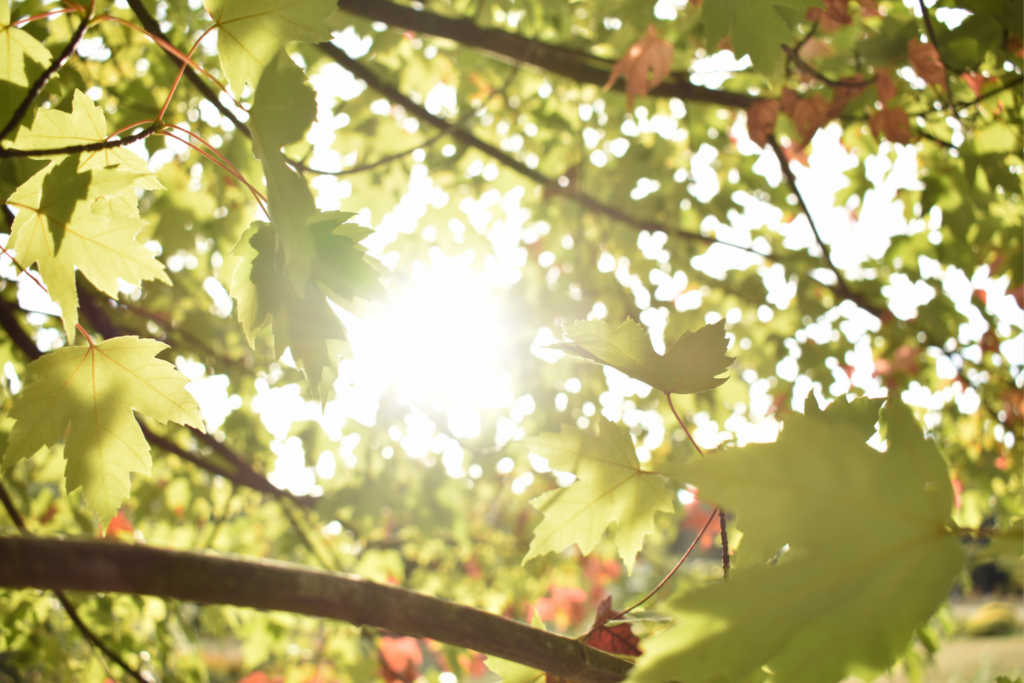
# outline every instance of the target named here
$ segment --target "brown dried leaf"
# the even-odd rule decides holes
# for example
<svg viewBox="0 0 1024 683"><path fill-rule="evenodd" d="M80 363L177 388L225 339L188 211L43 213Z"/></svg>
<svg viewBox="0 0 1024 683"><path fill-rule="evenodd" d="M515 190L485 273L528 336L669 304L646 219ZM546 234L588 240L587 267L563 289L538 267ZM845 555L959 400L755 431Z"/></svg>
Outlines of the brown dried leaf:
<svg viewBox="0 0 1024 683"><path fill-rule="evenodd" d="M770 100L758 100L747 109L747 118L748 134L753 141L763 147L767 144L769 136L773 133L776 119L780 111L781 102L775 98Z"/></svg>
<svg viewBox="0 0 1024 683"><path fill-rule="evenodd" d="M830 104L820 93L806 98L801 98L792 91L784 88L781 102L784 110L793 121L802 139L806 142L812 138L817 129L825 125L829 119Z"/></svg>
<svg viewBox="0 0 1024 683"><path fill-rule="evenodd" d="M875 84L878 95L878 100L884 105L896 96L897 92L897 87L888 70L879 70L876 77Z"/></svg>
<svg viewBox="0 0 1024 683"><path fill-rule="evenodd" d="M816 7L809 8L806 15L808 20L818 22L820 28L825 32L832 32L839 29L841 26L851 24L852 18L848 10L848 0L824 0L824 9Z"/></svg>
<svg viewBox="0 0 1024 683"><path fill-rule="evenodd" d="M893 142L908 144L913 137L908 115L903 108L891 108L885 107L870 117L869 124L874 134L878 137L884 137Z"/></svg>
<svg viewBox="0 0 1024 683"><path fill-rule="evenodd" d="M626 54L615 65L603 90L609 90L621 75L625 79L628 108L632 111L635 96L645 96L653 88L663 82L670 72L672 62L673 46L669 41L660 38L655 25L649 25L643 38L630 47Z"/></svg>
<svg viewBox="0 0 1024 683"><path fill-rule="evenodd" d="M832 101L829 108L828 119L836 118L841 115L849 103L861 95L867 87L860 79L846 78L841 81L849 85L842 86L834 86Z"/></svg>
<svg viewBox="0 0 1024 683"><path fill-rule="evenodd" d="M915 38L908 43L907 54L909 62L917 75L930 85L942 86L945 82L945 68L936 47L931 43L923 43Z"/></svg>

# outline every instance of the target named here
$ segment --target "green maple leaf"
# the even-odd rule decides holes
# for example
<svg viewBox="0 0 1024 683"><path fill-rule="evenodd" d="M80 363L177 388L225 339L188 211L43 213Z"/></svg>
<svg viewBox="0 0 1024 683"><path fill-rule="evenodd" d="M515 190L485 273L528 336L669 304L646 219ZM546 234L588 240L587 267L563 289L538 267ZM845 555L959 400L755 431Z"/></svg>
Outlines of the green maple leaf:
<svg viewBox="0 0 1024 683"><path fill-rule="evenodd" d="M584 555L589 554L600 540L604 532L613 522L618 522L614 540L623 561L630 572L645 535L653 531L655 512L673 512L672 496L659 474L642 469L628 431L602 418L599 438L571 426L563 425L560 434L549 433L527 440L527 447L547 458L553 470L573 472L579 479L568 487L550 491L532 500L531 505L544 512L544 518L536 528L534 538L523 562L550 552L558 552L575 543Z"/></svg>
<svg viewBox="0 0 1024 683"><path fill-rule="evenodd" d="M724 38L731 34L732 49L737 59L749 54L754 67L763 74L772 77L783 58L781 46L792 42L791 29L775 7L781 6L803 9L821 3L816 0L716 0L703 7L702 14L708 51L713 52Z"/></svg>
<svg viewBox="0 0 1024 683"><path fill-rule="evenodd" d="M0 129L7 125L12 115L24 99L30 86L52 61L52 55L46 47L27 32L12 26L8 0L0 0Z"/></svg>
<svg viewBox="0 0 1024 683"><path fill-rule="evenodd" d="M953 492L946 467L933 442L925 440L909 409L896 398L889 398L889 452L880 453L863 444L862 432L840 422L809 418L787 424L779 443L736 448L690 466L687 478L700 488L701 496L738 512L744 546L750 536L767 536L759 544L789 543L792 550L775 567L761 565L737 571L731 580L673 599L669 604L679 623L645 644L645 653L631 677L643 683L673 680L684 670L688 683L745 679L768 667L777 683L830 683L852 673L869 680L893 663L906 649L915 631L947 597L951 584L963 565L963 551L950 529Z"/></svg>
<svg viewBox="0 0 1024 683"><path fill-rule="evenodd" d="M23 458L30 458L42 447L55 445L63 436L67 488L69 492L81 486L89 504L98 513L103 527L115 515L122 502L130 493L130 472L149 473L151 465L149 447L133 414L134 409L161 423L169 421L204 429L198 404L184 388L188 381L170 364L154 357L168 346L156 341L131 337L117 337L96 345L65 347L44 356L28 365L28 370L40 378L25 387L8 413L17 420L10 434L3 464L5 471Z"/></svg>
<svg viewBox="0 0 1024 683"><path fill-rule="evenodd" d="M296 41L316 43L330 40L331 36L323 21L337 8L335 0L204 0L204 5L218 28L218 52L223 70L233 93L239 98L246 82L256 87L266 66L286 43Z"/></svg>
<svg viewBox="0 0 1024 683"><path fill-rule="evenodd" d="M850 403L845 396L838 397L822 412L813 396L809 396L805 408L806 417L828 420L833 424L838 423L844 423L859 433L865 442L875 433L879 415L879 411L885 399L859 398Z"/></svg>
<svg viewBox="0 0 1024 683"><path fill-rule="evenodd" d="M578 321L566 326L565 333L574 343L552 345L564 352L612 367L667 394L691 394L712 390L728 379L717 377L734 362L732 358L725 355L728 343L724 333L724 321L708 325L694 332L685 332L663 356L656 353L644 328L634 321L628 319L615 329L602 321Z"/></svg>
<svg viewBox="0 0 1024 683"><path fill-rule="evenodd" d="M60 307L69 343L74 342L78 303L75 281L75 267L101 291L116 299L118 293L118 278L137 286L143 280L158 279L170 284L163 266L147 248L135 240L135 235L147 225L116 199L120 192L139 180L140 174L105 168L79 172L80 158L72 155L59 162L54 162L34 175L14 192L6 203L18 209L9 244L15 250L20 266L26 269L36 262L50 296Z"/></svg>
<svg viewBox="0 0 1024 683"><path fill-rule="evenodd" d="M47 109L39 109L30 128L21 128L12 147L21 150L35 150L50 149L101 142L107 140L107 129L103 111L87 95L75 89L71 113ZM81 172L109 168L139 174L133 185L148 190L164 189L141 157L124 147L115 147L80 154L77 170ZM130 187L121 193L130 204L135 205L135 194Z"/></svg>
<svg viewBox="0 0 1024 683"><path fill-rule="evenodd" d="M250 118L255 154L262 161L267 181L269 223L256 221L242 237L231 254L242 257L233 276L231 294L238 302L238 316L250 345L254 344L256 332L271 324L277 357L290 347L294 360L303 368L313 397L324 402L330 397L339 355L350 355L344 327L328 303L328 298L345 307L356 299L385 301L387 295L379 279L384 270L358 243L370 232L345 222L354 214L318 211L306 182L287 165L280 147L301 139L316 115L315 95L300 70L282 50L264 73L257 90Z"/></svg>

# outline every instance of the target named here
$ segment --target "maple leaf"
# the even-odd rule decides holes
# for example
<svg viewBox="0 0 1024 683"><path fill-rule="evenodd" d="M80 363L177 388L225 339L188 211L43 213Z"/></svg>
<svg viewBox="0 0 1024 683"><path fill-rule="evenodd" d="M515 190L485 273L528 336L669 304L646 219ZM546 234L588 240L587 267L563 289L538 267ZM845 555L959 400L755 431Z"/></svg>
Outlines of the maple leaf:
<svg viewBox="0 0 1024 683"><path fill-rule="evenodd" d="M818 22L821 29L825 32L832 32L840 28L853 22L848 10L848 0L824 0L824 8L816 7L810 7L807 11L806 16L808 20Z"/></svg>
<svg viewBox="0 0 1024 683"><path fill-rule="evenodd" d="M387 636L380 638L378 644L378 649L381 659L383 676L388 683L411 683L419 677L419 669L423 662L423 656L418 639L410 637L396 637Z"/></svg>
<svg viewBox="0 0 1024 683"><path fill-rule="evenodd" d="M783 55L781 45L791 43L791 32L788 24L777 11L776 6L803 8L816 4L818 0L787 0L776 2L761 0L717 0L703 4L702 15L708 52L713 52L726 36L731 35L731 46L736 58L749 55L756 70L771 77L781 63Z"/></svg>
<svg viewBox="0 0 1024 683"><path fill-rule="evenodd" d="M890 100L894 98L897 94L897 87L890 74L887 70L880 69L876 75L875 84L878 96L878 101L884 105Z"/></svg>
<svg viewBox="0 0 1024 683"><path fill-rule="evenodd" d="M748 134L753 141L763 147L768 144L768 139L774 131L775 123L781 107L780 101L776 99L755 101L747 110L747 118Z"/></svg>
<svg viewBox="0 0 1024 683"><path fill-rule="evenodd" d="M323 22L338 6L333 0L204 0L204 5L218 29L217 47L222 67L235 98L241 97L245 82L256 88L264 70L285 43L294 41L315 42L329 41L332 35Z"/></svg>
<svg viewBox="0 0 1024 683"><path fill-rule="evenodd" d="M20 104L24 99L29 87L52 61L52 55L46 47L29 33L11 25L10 7L7 0L0 0L0 128L5 127Z"/></svg>
<svg viewBox="0 0 1024 683"><path fill-rule="evenodd" d="M664 81L671 71L673 45L667 40L661 39L655 26L649 25L643 38L632 45L627 52L614 66L608 80L603 89L606 91L611 88L621 75L625 81L628 107L632 111L635 96L645 96L652 89Z"/></svg>
<svg viewBox="0 0 1024 683"><path fill-rule="evenodd" d="M81 486L88 504L99 514L101 525L106 527L130 492L130 472L149 473L151 465L149 446L133 414L134 409L161 423L169 421L204 429L198 405L184 387L189 381L170 364L154 357L168 346L156 341L127 336L114 338L95 345L61 348L32 362L27 369L39 378L27 386L14 402L9 414L17 421L10 434L3 464L5 471L23 458L30 458L42 447L55 445L63 436L67 491L71 492Z"/></svg>
<svg viewBox="0 0 1024 683"><path fill-rule="evenodd" d="M30 128L21 128L13 144L14 148L27 151L58 148L75 145L83 145L105 141L107 137L106 123L102 109L81 91L76 89L73 96L71 113L48 109L39 109ZM164 188L150 171L145 161L135 153L122 146L80 153L77 168L79 172L109 168L138 174L134 185L143 189L155 191ZM135 205L136 197L132 188L126 188L121 194L130 204Z"/></svg>
<svg viewBox="0 0 1024 683"><path fill-rule="evenodd" d="M817 130L825 125L829 121L830 104L819 92L809 97L800 98L792 89L786 88L782 92L781 103L782 108L793 121L801 137L805 142L809 141Z"/></svg>
<svg viewBox="0 0 1024 683"><path fill-rule="evenodd" d="M547 433L527 440L529 449L547 458L553 470L574 472L578 479L568 487L547 492L532 500L531 504L546 515L535 530L533 540L523 562L550 552L558 552L575 543L585 556L591 552L612 522L618 523L614 539L621 558L630 574L645 535L653 531L655 512L673 512L672 496L657 473L642 470L629 431L601 417L599 438L563 423L560 434Z"/></svg>
<svg viewBox="0 0 1024 683"><path fill-rule="evenodd" d="M289 349L306 376L312 397L324 403L330 398L339 355L350 355L345 329L328 303L328 298L342 306L351 306L355 299L386 301L386 293L379 277L386 271L357 243L371 233L346 221L355 214L338 212L318 212L307 183L287 166L281 147L302 138L316 115L315 95L301 72L283 50L263 74L250 115L255 155L262 161L267 182L269 223L255 220L230 253L240 258L232 279L231 294L238 302L238 317L249 344L254 345L256 332L270 324L277 358Z"/></svg>
<svg viewBox="0 0 1024 683"><path fill-rule="evenodd" d="M904 653L914 633L944 600L963 563L964 553L949 527L954 494L945 465L933 442L924 439L909 409L893 395L888 412L888 453L879 453L861 442L861 433L840 421L809 417L786 425L779 442L734 449L691 465L688 477L708 496L738 514L744 547L752 536L767 534L792 546L787 559L776 566L758 565L736 572L730 580L674 598L667 603L679 623L645 642L645 654L632 674L639 683L675 680L683 670L689 683L745 679L767 665L780 683L831 683L853 673L869 681Z"/></svg>
<svg viewBox="0 0 1024 683"><path fill-rule="evenodd" d="M843 82L849 84L845 86L835 86L833 89L833 96L826 117L826 121L839 117L843 112L849 103L856 99L867 89L867 85L859 79L843 79Z"/></svg>
<svg viewBox="0 0 1024 683"><path fill-rule="evenodd" d="M728 343L724 331L724 320L693 331L684 333L663 356L654 351L649 335L637 322L627 319L616 329L601 321L578 321L565 327L565 333L573 342L552 345L566 353L610 366L667 394L692 394L711 390L723 384L728 378L719 376L734 360L725 354Z"/></svg>
<svg viewBox="0 0 1024 683"><path fill-rule="evenodd" d="M640 639L634 635L630 624L626 623L609 626L605 625L616 613L611 607L612 597L608 596L599 604L592 631L584 642L588 645L613 654L631 656L639 656L641 652L639 646Z"/></svg>
<svg viewBox="0 0 1024 683"><path fill-rule="evenodd" d="M934 44L930 43L923 43L915 37L907 44L907 56L910 64L917 75L930 85L945 86L945 67Z"/></svg>
<svg viewBox="0 0 1024 683"><path fill-rule="evenodd" d="M904 144L909 144L913 137L908 115L903 108L899 107L894 108L884 107L869 117L869 125L875 136L879 138L883 137L893 142Z"/></svg>
<svg viewBox="0 0 1024 683"><path fill-rule="evenodd" d="M137 286L143 281L157 279L170 284L163 266L147 248L134 239L147 224L111 197L138 181L140 174L105 168L79 172L80 160L77 155L52 163L31 177L12 194L6 203L19 209L12 227L10 245L16 252L20 266L26 269L36 262L51 298L60 306L68 342L74 342L78 303L75 279L75 267L99 289L115 299L119 293L118 278Z"/></svg>

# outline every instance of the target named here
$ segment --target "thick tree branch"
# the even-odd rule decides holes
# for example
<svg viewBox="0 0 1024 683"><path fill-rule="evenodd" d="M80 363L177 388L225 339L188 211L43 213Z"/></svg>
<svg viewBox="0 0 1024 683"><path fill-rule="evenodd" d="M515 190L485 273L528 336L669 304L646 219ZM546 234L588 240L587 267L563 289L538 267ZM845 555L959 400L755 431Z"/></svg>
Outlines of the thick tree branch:
<svg viewBox="0 0 1024 683"><path fill-rule="evenodd" d="M570 639L499 616L398 587L278 562L234 559L156 549L149 546L14 538L0 538L0 586L15 588L36 588L143 594L203 603L226 604L343 620L358 625L370 625L411 636L432 639L521 663L579 683L617 683L627 676L631 663Z"/></svg>
<svg viewBox="0 0 1024 683"><path fill-rule="evenodd" d="M247 137L251 137L249 129L245 123L241 122L233 112L220 101L218 96L195 70L188 66L184 71L185 76L199 91L210 102ZM141 24L148 32L171 44L160 28L159 24L147 10L141 0L127 0L129 6L133 11ZM166 53L179 68L183 62L173 53L165 50Z"/></svg>
<svg viewBox="0 0 1024 683"><path fill-rule="evenodd" d="M89 17L82 16L81 21L62 52L39 77L26 94L25 98L13 114L11 118L0 132L0 140L5 139L11 132L15 130L32 107L36 99L53 76L68 61L80 42L89 24Z"/></svg>
<svg viewBox="0 0 1024 683"><path fill-rule="evenodd" d="M82 620L75 607L61 589L52 589L53 593L64 608L71 620L86 639L89 642L136 680L140 683L149 683L138 671L127 664L120 655L111 648ZM31 539L34 535L28 530L23 518L11 499L5 487L0 482L0 501L24 538Z"/></svg>
<svg viewBox="0 0 1024 683"><path fill-rule="evenodd" d="M551 73L561 75L583 83L590 83L603 86L608 80L611 65L606 60L565 48L538 42L522 36L498 30L479 28L471 19L453 19L399 5L383 0L338 0L339 9L373 20L404 29L454 40L465 46L477 48L520 62L531 64ZM684 100L741 108L749 107L757 98L741 93L714 90L690 83L687 74L673 74L667 81L651 91L650 95L658 97L677 97ZM624 84L620 82L613 88L624 91Z"/></svg>

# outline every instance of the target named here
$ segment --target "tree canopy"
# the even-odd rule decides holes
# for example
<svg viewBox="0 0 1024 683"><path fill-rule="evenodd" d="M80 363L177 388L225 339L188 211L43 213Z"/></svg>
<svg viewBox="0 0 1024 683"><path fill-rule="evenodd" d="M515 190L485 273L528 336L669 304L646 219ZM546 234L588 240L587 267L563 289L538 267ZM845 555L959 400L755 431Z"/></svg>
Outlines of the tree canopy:
<svg viewBox="0 0 1024 683"><path fill-rule="evenodd" d="M0 412L0 681L493 681L826 683L900 667L917 673L938 641L949 593L978 591L976 567L989 566L1010 590L1021 590L1024 501L1023 9L1019 0L653 0L643 2L510 0L0 0Z"/></svg>

